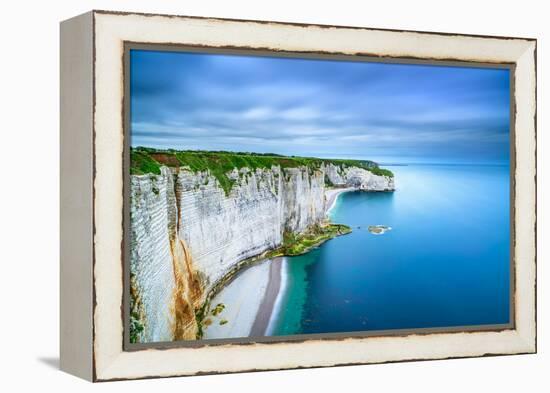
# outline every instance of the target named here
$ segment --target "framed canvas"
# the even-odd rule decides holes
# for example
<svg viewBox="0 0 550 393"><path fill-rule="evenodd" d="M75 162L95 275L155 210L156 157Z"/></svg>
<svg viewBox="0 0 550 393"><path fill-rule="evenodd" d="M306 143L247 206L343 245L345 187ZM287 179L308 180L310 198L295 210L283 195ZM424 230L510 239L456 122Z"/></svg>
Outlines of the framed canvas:
<svg viewBox="0 0 550 393"><path fill-rule="evenodd" d="M98 381L531 353L536 350L536 40L530 39L129 13L94 11L61 22L61 369L86 379Z"/></svg>

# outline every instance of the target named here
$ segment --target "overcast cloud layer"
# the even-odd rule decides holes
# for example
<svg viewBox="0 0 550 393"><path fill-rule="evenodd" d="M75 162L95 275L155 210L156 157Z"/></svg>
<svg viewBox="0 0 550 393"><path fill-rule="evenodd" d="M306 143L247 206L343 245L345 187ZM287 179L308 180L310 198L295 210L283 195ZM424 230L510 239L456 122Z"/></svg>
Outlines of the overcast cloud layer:
<svg viewBox="0 0 550 393"><path fill-rule="evenodd" d="M510 99L508 70L312 60L132 50L131 58L131 145L168 148L269 152L291 155L330 157L368 158L383 162L400 162L507 163L509 156L509 129Z"/></svg>

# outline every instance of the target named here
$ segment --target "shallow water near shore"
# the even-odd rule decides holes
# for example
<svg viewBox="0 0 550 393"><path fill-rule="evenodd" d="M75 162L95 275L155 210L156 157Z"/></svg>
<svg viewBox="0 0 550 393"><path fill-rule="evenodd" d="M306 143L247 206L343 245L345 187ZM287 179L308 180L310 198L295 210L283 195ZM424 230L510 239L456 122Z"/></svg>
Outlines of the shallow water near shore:
<svg viewBox="0 0 550 393"><path fill-rule="evenodd" d="M348 192L340 195L330 213L333 222L346 224L354 228L351 234L332 239L307 254L286 259L286 290L281 296L280 307L270 330L270 335L286 335L395 329L430 328L508 323L510 316L510 237L509 166L410 165L390 167L395 174L397 191L393 193ZM367 228L375 225L390 226L392 230L375 236Z"/></svg>

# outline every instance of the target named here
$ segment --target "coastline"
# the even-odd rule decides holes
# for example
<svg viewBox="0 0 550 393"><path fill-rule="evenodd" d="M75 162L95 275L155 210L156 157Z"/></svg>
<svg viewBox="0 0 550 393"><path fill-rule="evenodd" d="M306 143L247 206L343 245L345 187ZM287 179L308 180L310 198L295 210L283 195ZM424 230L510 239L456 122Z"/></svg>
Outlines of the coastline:
<svg viewBox="0 0 550 393"><path fill-rule="evenodd" d="M275 312L277 303L280 303L280 297L283 292L281 284L283 275L282 265L286 262L284 257L272 258L270 265L269 282L249 334L250 337L262 337L267 335L273 320L277 313Z"/></svg>
<svg viewBox="0 0 550 393"><path fill-rule="evenodd" d="M328 217L328 215L332 209L336 206L337 199L340 194L347 192L355 191L356 189L352 187L347 187L345 188L337 188L327 189L325 192L326 200L327 200L325 213Z"/></svg>
<svg viewBox="0 0 550 393"><path fill-rule="evenodd" d="M277 317L281 310L281 304L286 288L286 278L287 270L284 265L289 262L286 257L277 257L272 260L272 266L270 270L270 280L261 305L258 311L255 322L251 330L250 337L272 336L274 327ZM348 192L357 190L351 186L344 188L336 188L325 190L326 201L325 214L328 218L329 213L335 206L339 195Z"/></svg>
<svg viewBox="0 0 550 393"><path fill-rule="evenodd" d="M204 339L225 338L258 337L270 336L274 328L274 324L281 310L281 302L285 292L286 272L285 265L287 261L285 256L265 260L260 263L248 267L241 272L211 300L211 307L213 308L220 303L226 307L217 315L208 314L208 318L213 322L205 328ZM325 191L326 202L325 213L328 217L331 210L335 207L339 195L356 189L352 187L329 189Z"/></svg>
<svg viewBox="0 0 550 393"><path fill-rule="evenodd" d="M203 320L204 339L235 338L248 337L251 329L260 311L261 304L267 290L270 285L271 260L267 259L257 264L252 265L243 270L227 285L211 300L211 305L208 313ZM219 304L223 305L220 311L216 313L213 312ZM205 326L205 321L208 321Z"/></svg>
<svg viewBox="0 0 550 393"><path fill-rule="evenodd" d="M282 293L281 289L282 275L282 266L285 261L285 257L270 258L246 268L241 272L211 300L211 307L205 320L210 320L209 324L203 327L204 331L203 339L235 338L248 337L260 337L265 336L273 318L278 301ZM214 316L212 312L218 304L223 304L223 309Z"/></svg>

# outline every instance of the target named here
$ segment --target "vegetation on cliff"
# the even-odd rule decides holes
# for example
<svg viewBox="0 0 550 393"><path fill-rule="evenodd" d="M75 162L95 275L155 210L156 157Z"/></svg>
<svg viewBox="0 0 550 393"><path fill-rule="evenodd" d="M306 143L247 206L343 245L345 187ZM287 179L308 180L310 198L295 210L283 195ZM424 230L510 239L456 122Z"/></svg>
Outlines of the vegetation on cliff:
<svg viewBox="0 0 550 393"><path fill-rule="evenodd" d="M358 167L369 171L376 175L393 177L393 173L386 169L379 168L375 162L364 160L334 159L327 159L307 157L285 156L270 153L266 154L256 153L194 150L180 151L171 149L163 150L141 147L131 148L130 155L130 168L131 174L139 175L146 174L160 174L160 167L164 165L171 167L188 167L192 172L208 171L216 178L227 195L233 186L234 180L228 177L228 173L235 169L247 168L254 170L258 168L269 169L274 166L279 166L283 168L307 167L315 170L324 165L331 164L342 167Z"/></svg>
<svg viewBox="0 0 550 393"><path fill-rule="evenodd" d="M140 318L139 314L135 313L137 312L132 312L130 315L130 342L132 343L136 343L140 341L140 335L143 331L144 330L144 326Z"/></svg>
<svg viewBox="0 0 550 393"><path fill-rule="evenodd" d="M280 256L294 256L304 254L308 252L312 249L337 236L348 234L352 231L350 227L342 224L336 224L331 223L324 225L315 225L311 227L306 231L301 233L285 232L283 235L283 244L279 247L271 251L269 251L266 257L270 258Z"/></svg>

